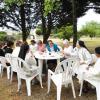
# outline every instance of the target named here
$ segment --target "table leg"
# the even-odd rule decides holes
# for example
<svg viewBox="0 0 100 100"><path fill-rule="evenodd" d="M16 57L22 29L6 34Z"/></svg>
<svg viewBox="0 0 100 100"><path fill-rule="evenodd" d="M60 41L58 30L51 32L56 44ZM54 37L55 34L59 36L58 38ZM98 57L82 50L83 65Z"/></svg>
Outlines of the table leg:
<svg viewBox="0 0 100 100"><path fill-rule="evenodd" d="M42 73L43 65L43 60L42 59L38 59L39 66L40 68L40 73L42 77Z"/></svg>
<svg viewBox="0 0 100 100"><path fill-rule="evenodd" d="M60 62L60 59L57 59L57 66Z"/></svg>

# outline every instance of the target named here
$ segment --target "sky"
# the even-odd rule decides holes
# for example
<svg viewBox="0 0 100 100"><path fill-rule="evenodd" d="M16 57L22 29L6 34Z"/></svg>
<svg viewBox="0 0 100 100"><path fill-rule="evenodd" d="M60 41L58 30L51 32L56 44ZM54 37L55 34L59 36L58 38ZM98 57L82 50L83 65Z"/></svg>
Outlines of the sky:
<svg viewBox="0 0 100 100"><path fill-rule="evenodd" d="M100 14L95 13L93 10L94 9L91 9L86 12L86 15L83 16L78 19L77 27L79 31L81 29L82 27L82 26L86 24L86 23L91 21L95 21L100 23ZM10 33L11 31L6 29L6 31ZM0 30L1 31L2 31L1 27Z"/></svg>
<svg viewBox="0 0 100 100"><path fill-rule="evenodd" d="M93 9L88 10L86 13L87 14L83 16L78 19L77 27L79 31L81 29L83 25L84 25L88 22L95 21L99 23L100 23L100 14L95 13Z"/></svg>

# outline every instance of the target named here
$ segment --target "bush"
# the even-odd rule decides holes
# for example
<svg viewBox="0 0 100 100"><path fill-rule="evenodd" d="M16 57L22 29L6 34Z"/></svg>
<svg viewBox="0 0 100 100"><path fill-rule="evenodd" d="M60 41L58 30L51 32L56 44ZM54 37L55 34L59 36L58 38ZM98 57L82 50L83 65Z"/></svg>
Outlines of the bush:
<svg viewBox="0 0 100 100"><path fill-rule="evenodd" d="M41 29L36 29L36 34L38 35L42 35L42 33Z"/></svg>
<svg viewBox="0 0 100 100"><path fill-rule="evenodd" d="M0 34L0 41L4 41L7 34L6 32L1 31Z"/></svg>

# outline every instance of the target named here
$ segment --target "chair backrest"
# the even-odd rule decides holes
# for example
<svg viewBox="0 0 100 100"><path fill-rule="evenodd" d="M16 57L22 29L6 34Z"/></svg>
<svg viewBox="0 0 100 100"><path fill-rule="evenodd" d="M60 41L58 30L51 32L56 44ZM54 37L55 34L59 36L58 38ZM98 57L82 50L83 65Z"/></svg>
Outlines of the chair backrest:
<svg viewBox="0 0 100 100"><path fill-rule="evenodd" d="M7 62L5 57L1 56L0 57L0 63L1 63L3 67L7 67L6 62Z"/></svg>
<svg viewBox="0 0 100 100"><path fill-rule="evenodd" d="M8 63L11 63L12 55L11 53L7 53L6 52L5 57Z"/></svg>
<svg viewBox="0 0 100 100"><path fill-rule="evenodd" d="M55 70L56 73L61 73L65 71L69 68L73 69L73 70L77 67L79 66L79 59L75 57L71 57L69 58L64 60L59 63Z"/></svg>
<svg viewBox="0 0 100 100"><path fill-rule="evenodd" d="M74 76L74 70L76 70L76 69L79 65L79 59L75 58L77 57L72 57L67 59L66 59L59 63L60 64L56 67L55 72L57 74L62 73L63 77L63 82L70 80L72 77L73 74Z"/></svg>
<svg viewBox="0 0 100 100"><path fill-rule="evenodd" d="M19 72L17 72L20 77L24 77L33 75L34 74L34 76L37 72L37 69L36 71L35 69L33 74L33 70L30 69L30 67L23 59L19 58L17 59L18 61L18 66L19 66L17 70Z"/></svg>

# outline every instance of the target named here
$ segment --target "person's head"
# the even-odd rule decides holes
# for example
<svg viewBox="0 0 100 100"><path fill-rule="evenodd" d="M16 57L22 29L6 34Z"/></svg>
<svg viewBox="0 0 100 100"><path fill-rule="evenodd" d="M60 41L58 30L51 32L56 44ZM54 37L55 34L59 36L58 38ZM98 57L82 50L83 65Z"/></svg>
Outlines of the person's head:
<svg viewBox="0 0 100 100"><path fill-rule="evenodd" d="M100 47L96 47L95 49L95 53L97 57L100 57Z"/></svg>
<svg viewBox="0 0 100 100"><path fill-rule="evenodd" d="M48 43L51 48L53 45L53 41L52 40L48 40Z"/></svg>
<svg viewBox="0 0 100 100"><path fill-rule="evenodd" d="M69 42L66 38L63 42L64 47L68 47L69 46Z"/></svg>
<svg viewBox="0 0 100 100"><path fill-rule="evenodd" d="M7 47L8 47L12 48L14 44L14 42L10 41L7 42Z"/></svg>
<svg viewBox="0 0 100 100"><path fill-rule="evenodd" d="M38 46L41 46L43 44L41 40L37 40L39 41L37 42Z"/></svg>
<svg viewBox="0 0 100 100"><path fill-rule="evenodd" d="M21 41L17 41L16 43L16 47L20 47L22 44L22 42Z"/></svg>
<svg viewBox="0 0 100 100"><path fill-rule="evenodd" d="M78 48L82 48L81 47L88 49L87 48L85 45L84 41L78 40L76 44L77 49Z"/></svg>
<svg viewBox="0 0 100 100"><path fill-rule="evenodd" d="M35 41L35 40L32 40L30 41L33 46L36 42Z"/></svg>

